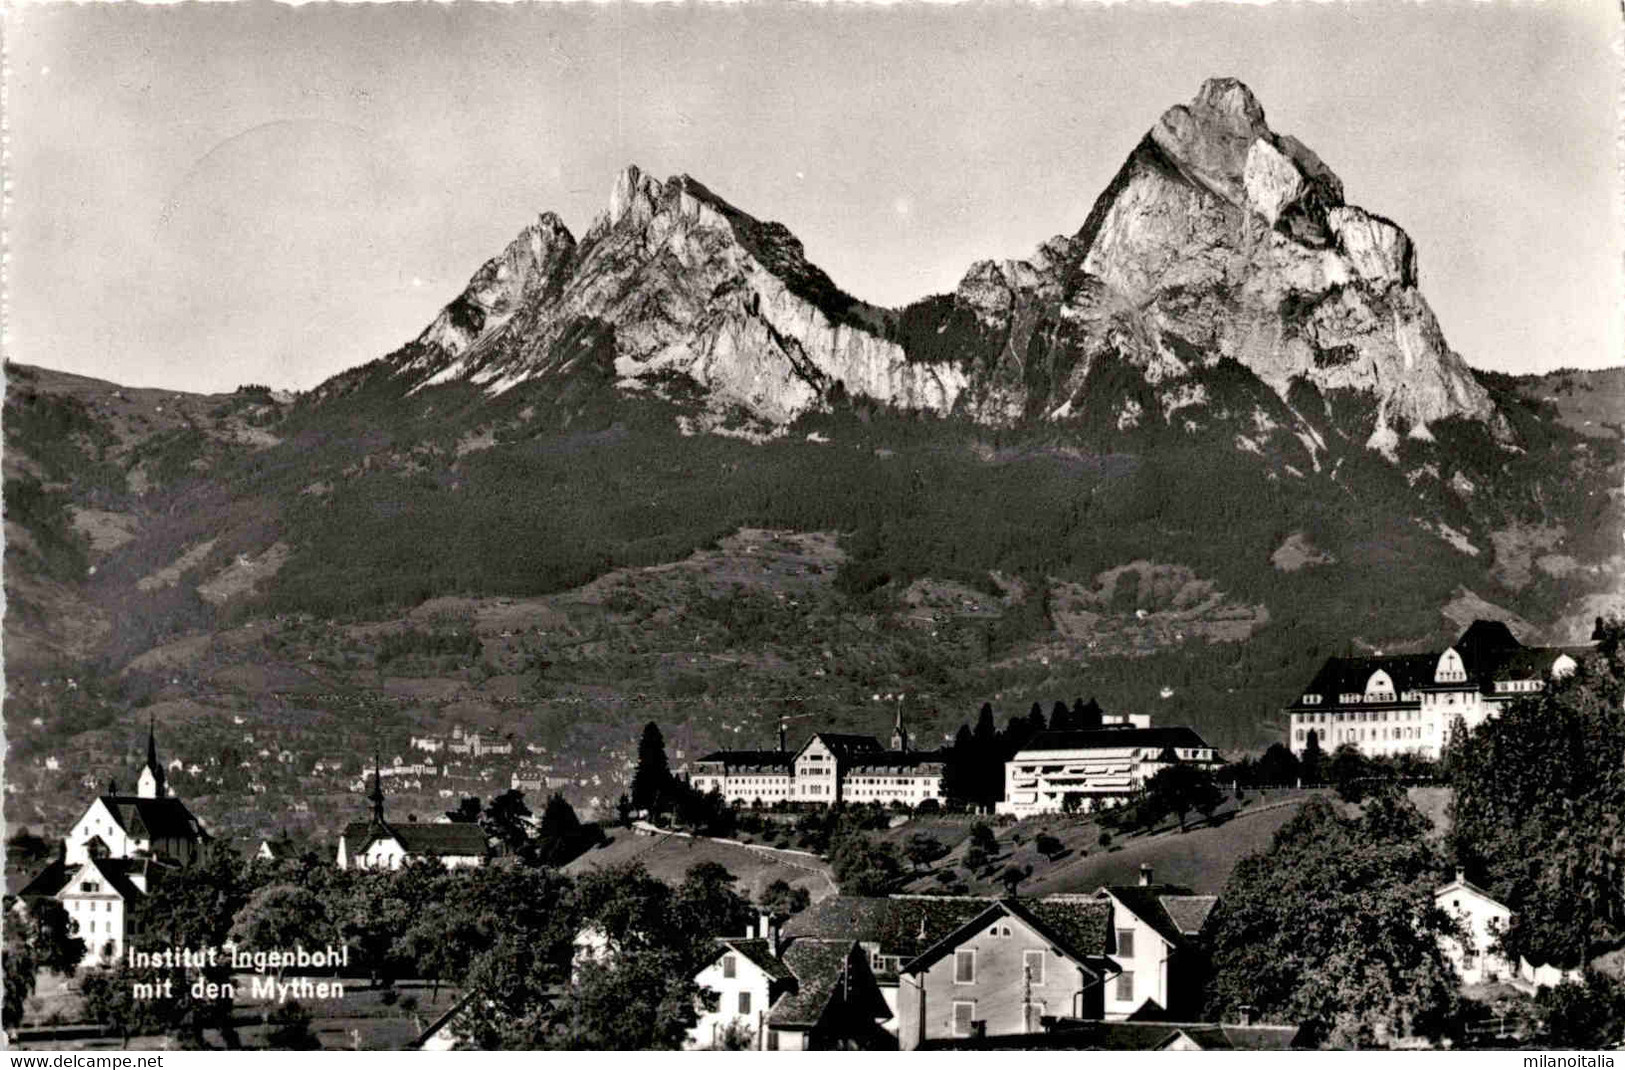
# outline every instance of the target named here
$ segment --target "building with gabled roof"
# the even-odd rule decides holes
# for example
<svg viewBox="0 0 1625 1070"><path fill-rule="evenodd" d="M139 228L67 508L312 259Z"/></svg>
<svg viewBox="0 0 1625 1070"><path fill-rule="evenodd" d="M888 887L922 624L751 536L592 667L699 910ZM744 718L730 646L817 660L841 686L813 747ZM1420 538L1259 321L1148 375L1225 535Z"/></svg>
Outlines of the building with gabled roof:
<svg viewBox="0 0 1625 1070"><path fill-rule="evenodd" d="M65 841L65 860L76 864L93 857L121 859L146 857L165 858L185 866L202 858L210 839L202 824L180 799L167 795L166 771L157 756L154 725L149 724L148 754L135 795L120 794L112 784L108 793L98 796L71 829Z"/></svg>
<svg viewBox="0 0 1625 1070"><path fill-rule="evenodd" d="M60 902L68 917L78 924L78 935L85 941L87 961L104 964L120 960L130 938L138 935L138 923L132 915L139 903L165 874L179 869L175 864L148 859L89 857L75 863L58 858L24 887L18 896L25 910L31 902L48 898Z"/></svg>
<svg viewBox="0 0 1625 1070"><path fill-rule="evenodd" d="M1513 911L1486 891L1466 880L1464 870L1457 868L1454 880L1437 889L1434 895L1435 904L1453 918L1459 926L1459 935L1440 937L1440 948L1466 986L1517 977L1520 971L1496 947L1497 939L1511 924Z"/></svg>
<svg viewBox="0 0 1625 1070"><path fill-rule="evenodd" d="M1105 993L1104 1016L1109 1020L1153 1018L1190 1021L1200 1016L1207 963L1199 939L1218 901L1218 896L1195 894L1191 889L1178 885L1154 883L1152 867L1141 865L1138 884L1102 886L1095 897L1110 904L1110 955L1121 971Z"/></svg>
<svg viewBox="0 0 1625 1070"><path fill-rule="evenodd" d="M742 938L720 937L696 974L696 983L716 997L716 1008L702 1012L690 1033L688 1047L721 1048L731 1031L755 1050L895 1049L897 1040L880 1025L892 1015L869 966L867 953L851 938L784 937L771 917L761 917L758 931Z"/></svg>
<svg viewBox="0 0 1625 1070"><path fill-rule="evenodd" d="M1289 722L1288 746L1301 757L1312 733L1323 752L1349 743L1370 757L1413 753L1426 758L1440 758L1458 717L1469 732L1516 699L1540 692L1553 681L1574 670L1591 646L1541 647L1523 646L1504 622L1477 620L1445 651L1417 654L1329 658L1285 712Z"/></svg>
<svg viewBox="0 0 1625 1070"><path fill-rule="evenodd" d="M900 1047L910 1051L933 1039L1043 1032L1043 1019L1055 1017L1099 1018L1103 1012L1103 988L1118 970L1107 954L1110 912L1106 903L1087 895L1054 895L1035 899L1007 898L981 901L983 909L901 966L898 998Z"/></svg>
<svg viewBox="0 0 1625 1070"><path fill-rule="evenodd" d="M375 767L367 797L373 806L370 820L350 822L340 834L335 861L339 869L399 869L411 858L435 859L448 868L483 866L489 853L487 836L478 824L457 822L439 823L421 823L411 820L405 823L392 823L385 819L382 779Z"/></svg>
<svg viewBox="0 0 1625 1070"><path fill-rule="evenodd" d="M940 752L924 752L912 749L899 711L893 728L891 749L883 748L878 738L858 734L817 732L792 754L786 747L782 725L778 750L718 750L705 755L693 763L689 782L701 792L718 791L728 802L755 805L791 802L831 805L846 802L901 803L914 808L930 799L942 805L942 781L946 756Z"/></svg>

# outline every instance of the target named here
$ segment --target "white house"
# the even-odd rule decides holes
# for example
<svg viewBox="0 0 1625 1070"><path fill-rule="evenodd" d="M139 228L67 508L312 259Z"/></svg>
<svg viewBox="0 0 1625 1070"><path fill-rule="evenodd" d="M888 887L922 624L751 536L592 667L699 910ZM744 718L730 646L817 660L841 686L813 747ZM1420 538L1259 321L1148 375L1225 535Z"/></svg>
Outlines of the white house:
<svg viewBox="0 0 1625 1070"><path fill-rule="evenodd" d="M1519 971L1493 948L1496 937L1508 927L1513 912L1482 889L1466 881L1463 870L1457 869L1455 880L1434 892L1436 905L1457 920L1462 930L1462 938L1441 938L1441 948L1462 979L1464 986L1515 978Z"/></svg>
<svg viewBox="0 0 1625 1070"><path fill-rule="evenodd" d="M1122 971L1106 986L1103 1013L1107 1021L1154 1014L1166 1020L1199 1020L1201 1012L1202 960L1193 947L1217 901L1217 896L1196 894L1182 886L1154 883L1152 867L1141 865L1138 885L1104 886L1095 895L1111 903L1109 955Z"/></svg>
<svg viewBox="0 0 1625 1070"><path fill-rule="evenodd" d="M701 1012L685 1046L691 1048L714 1049L721 1047L731 1028L746 1037L750 1048L760 1050L766 1047L766 1020L775 1000L794 982L794 975L780 957L780 938L777 930L765 916L761 921L761 935L743 938L722 938L718 940L711 959L696 975L696 983L716 996L715 1008Z"/></svg>
<svg viewBox="0 0 1625 1070"><path fill-rule="evenodd" d="M382 780L375 768L368 797L373 805L372 819L349 823L340 835L335 861L339 869L400 869L409 858L433 858L449 869L482 866L488 854L487 838L482 827L471 823L391 823L385 819Z"/></svg>

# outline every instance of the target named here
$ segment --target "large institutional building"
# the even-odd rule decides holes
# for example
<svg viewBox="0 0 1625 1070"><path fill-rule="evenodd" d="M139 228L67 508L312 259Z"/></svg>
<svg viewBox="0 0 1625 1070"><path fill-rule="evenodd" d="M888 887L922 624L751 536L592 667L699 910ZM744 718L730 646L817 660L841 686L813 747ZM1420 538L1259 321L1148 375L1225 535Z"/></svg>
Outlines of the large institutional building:
<svg viewBox="0 0 1625 1070"><path fill-rule="evenodd" d="M1192 728L1184 726L1151 727L1149 716L1106 716L1098 728L1041 732L1005 765L1005 798L995 806L998 813L1024 817L1074 808L1086 812L1120 804L1134 796L1160 770L1181 762L1212 770L1222 764L1221 756Z"/></svg>
<svg viewBox="0 0 1625 1070"><path fill-rule="evenodd" d="M1428 758L1440 758L1455 719L1460 716L1469 732L1517 698L1540 691L1551 681L1572 671L1589 647L1526 647L1518 641L1503 622L1476 620L1449 649L1437 653L1328 659L1301 695L1286 710L1290 722L1288 744L1295 755L1301 756L1312 732L1320 748L1327 753L1348 742L1368 756L1391 756L1409 752Z"/></svg>
<svg viewBox="0 0 1625 1070"><path fill-rule="evenodd" d="M943 804L942 783L945 757L941 752L913 750L899 714L888 750L875 737L832 733L815 733L796 753L786 749L782 729L779 750L724 750L710 753L695 761L691 775L692 786L703 793L716 789L729 802L767 806L779 801L833 805L837 803L901 803L915 808L928 800Z"/></svg>
<svg viewBox="0 0 1625 1070"><path fill-rule="evenodd" d="M165 769L157 756L154 732L149 726L148 753L134 796L119 794L114 786L91 803L62 844L62 855L28 884L18 895L25 909L30 902L49 897L61 903L87 945L87 962L111 963L119 959L135 929L134 908L164 876L203 858L211 838L182 801L167 794Z"/></svg>

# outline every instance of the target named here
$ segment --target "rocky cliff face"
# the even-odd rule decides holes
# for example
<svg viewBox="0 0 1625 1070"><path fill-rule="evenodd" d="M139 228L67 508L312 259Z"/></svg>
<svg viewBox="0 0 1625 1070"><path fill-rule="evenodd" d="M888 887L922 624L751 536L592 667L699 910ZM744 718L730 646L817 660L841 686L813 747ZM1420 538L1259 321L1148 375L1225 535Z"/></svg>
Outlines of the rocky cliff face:
<svg viewBox="0 0 1625 1070"><path fill-rule="evenodd" d="M630 166L618 177L608 207L578 244L551 214L521 234L502 256L484 265L465 290L395 361L395 373L416 388L466 378L495 395L531 378L568 373L594 343L611 338L613 371L622 390L656 389L667 376L680 375L703 387L713 410L741 409L761 420L782 425L838 393L862 394L905 409L952 410L965 385L964 371L952 365L915 364L877 328L885 316L845 295L805 257L800 242L781 225L753 220L686 175L659 182Z"/></svg>
<svg viewBox="0 0 1625 1070"><path fill-rule="evenodd" d="M906 409L965 414L991 424L1037 419L1103 422L1116 428L1234 429L1244 447L1278 431L1314 452L1336 397L1359 399L1337 430L1391 456L1400 434L1426 439L1432 421L1463 416L1508 433L1488 394L1448 344L1419 289L1416 250L1398 225L1345 202L1341 181L1308 147L1269 129L1260 104L1241 82L1215 78L1192 101L1169 109L1133 151L1076 235L1049 240L1028 260L973 264L956 291L895 311L867 306L839 290L784 227L750 218L686 175L658 182L631 166L617 179L608 210L578 243L553 214L544 215L484 268L417 340L385 363L409 390L465 379L496 395L531 379L567 374L584 361L608 362L623 392L660 390L675 377L697 384L712 412L738 411L779 426L847 394Z"/></svg>

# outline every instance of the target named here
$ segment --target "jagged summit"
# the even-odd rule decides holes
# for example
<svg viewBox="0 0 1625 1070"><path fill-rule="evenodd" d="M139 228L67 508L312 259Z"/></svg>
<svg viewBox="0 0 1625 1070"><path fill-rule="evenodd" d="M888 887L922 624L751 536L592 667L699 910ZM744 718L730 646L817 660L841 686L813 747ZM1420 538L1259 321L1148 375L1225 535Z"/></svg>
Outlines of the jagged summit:
<svg viewBox="0 0 1625 1070"><path fill-rule="evenodd" d="M552 213L543 215L482 269L414 342L384 362L394 380L413 392L438 383L468 381L495 395L531 381L597 369L623 393L662 392L674 375L697 386L709 416L735 411L776 426L847 396L994 423L1039 419L1109 426L1119 431L1235 429L1238 446L1255 449L1278 430L1314 463L1328 429L1393 455L1400 432L1426 439L1431 422L1461 416L1506 431L1486 392L1447 344L1419 289L1415 247L1397 224L1346 202L1342 182L1318 156L1295 138L1270 130L1260 101L1235 78L1212 78L1188 102L1168 108L1133 149L1076 233L1051 239L1030 260L974 263L955 291L896 311L870 306L839 289L782 224L757 220L687 174L659 180L632 164L616 176L607 205L578 242Z"/></svg>

